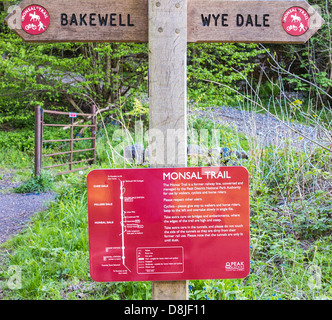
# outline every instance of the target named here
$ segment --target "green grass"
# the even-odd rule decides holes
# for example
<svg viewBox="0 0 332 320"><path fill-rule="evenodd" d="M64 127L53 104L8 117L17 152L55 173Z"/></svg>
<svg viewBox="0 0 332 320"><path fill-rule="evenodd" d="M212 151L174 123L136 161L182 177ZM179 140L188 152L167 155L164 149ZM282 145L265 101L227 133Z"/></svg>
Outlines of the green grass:
<svg viewBox="0 0 332 320"><path fill-rule="evenodd" d="M222 143L233 149L251 150L250 158L242 162L250 174L251 258L251 272L245 279L205 280L190 281L190 299L260 300L331 299L332 260L331 227L332 198L328 188L331 178L332 155L325 150L318 149L310 155L309 162L306 154L291 149L277 150L271 147L256 151L250 141L227 127L217 126L210 122L201 120L192 122L192 128L198 130L221 130L223 139ZM47 211L35 214L31 222L21 233L5 243L0 250L0 299L132 299L151 299L151 283L145 282L96 283L90 278L89 267L86 180L87 170L83 174L75 173L55 178L53 189L58 193L58 198ZM31 174L33 160L31 156L4 150L12 161L11 165L21 171L27 171ZM8 284L13 275L10 270L10 266L17 266L21 270L22 284L21 289L9 289ZM109 167L109 161L104 149L99 144L97 164L93 167ZM2 167L8 167L11 163L3 156L0 161ZM27 163L27 170L22 164L22 157ZM99 139L106 141L102 133ZM213 146L211 138L207 146ZM112 141L113 147L120 141Z"/></svg>
<svg viewBox="0 0 332 320"><path fill-rule="evenodd" d="M19 193L26 193L41 192L45 192L49 191L53 189L53 183L54 179L52 175L53 174L48 171L43 171L40 176L37 176L33 175L26 181L21 185L20 185L13 190L14 192Z"/></svg>
<svg viewBox="0 0 332 320"><path fill-rule="evenodd" d="M1 267L0 280L5 284L10 277L7 270L7 266L12 265L19 266L21 270L23 288L18 290L6 290L2 298L7 299L78 299L82 298L97 299L107 298L118 299L125 299L127 294L132 291L133 299L144 299L149 298L150 290L142 292L141 288L145 288L147 284L141 283L131 288L131 284L101 284L93 282L89 275L88 235L87 222L87 202L84 176L80 175L75 177L70 177L70 189L64 178L59 191L59 199L46 211L35 215L30 225L19 235L8 241L3 247L1 254Z"/></svg>

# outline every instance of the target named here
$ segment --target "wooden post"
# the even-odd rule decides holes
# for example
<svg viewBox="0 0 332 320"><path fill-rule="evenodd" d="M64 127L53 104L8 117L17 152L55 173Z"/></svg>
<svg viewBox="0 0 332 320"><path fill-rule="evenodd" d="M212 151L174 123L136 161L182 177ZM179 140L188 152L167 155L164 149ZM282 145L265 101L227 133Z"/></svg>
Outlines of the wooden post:
<svg viewBox="0 0 332 320"><path fill-rule="evenodd" d="M149 158L151 167L181 167L187 165L187 150L186 87L187 21L187 0L149 0L149 116L150 126L149 135L150 153ZM152 283L152 300L188 300L188 281L158 281Z"/></svg>
<svg viewBox="0 0 332 320"><path fill-rule="evenodd" d="M42 149L42 133L41 114L41 107L39 106L35 106L35 176L40 176L41 172L41 163L42 155L41 157Z"/></svg>

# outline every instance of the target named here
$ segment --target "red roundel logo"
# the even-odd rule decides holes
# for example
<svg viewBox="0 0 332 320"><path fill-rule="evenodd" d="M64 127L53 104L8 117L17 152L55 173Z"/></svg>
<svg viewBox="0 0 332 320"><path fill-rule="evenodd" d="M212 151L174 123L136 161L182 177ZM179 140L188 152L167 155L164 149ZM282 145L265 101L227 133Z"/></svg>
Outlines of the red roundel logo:
<svg viewBox="0 0 332 320"><path fill-rule="evenodd" d="M49 21L50 21L49 15L46 9L38 5L33 5L26 7L23 11L21 15L21 25L23 30L30 34L37 35L42 33L45 32L49 25Z"/></svg>
<svg viewBox="0 0 332 320"><path fill-rule="evenodd" d="M289 34L293 36L299 36L305 33L309 28L309 15L306 10L300 7L290 7L284 14L282 18L282 24L285 31Z"/></svg>

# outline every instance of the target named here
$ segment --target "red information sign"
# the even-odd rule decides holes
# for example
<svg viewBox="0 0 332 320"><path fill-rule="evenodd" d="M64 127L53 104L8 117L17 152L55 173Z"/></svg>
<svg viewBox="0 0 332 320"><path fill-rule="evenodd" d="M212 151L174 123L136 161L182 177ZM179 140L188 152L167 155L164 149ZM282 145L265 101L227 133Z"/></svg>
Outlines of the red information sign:
<svg viewBox="0 0 332 320"><path fill-rule="evenodd" d="M21 18L21 25L23 30L30 34L37 35L42 33L45 32L49 25L50 20L49 15L46 9L38 5L32 5L27 7L22 11Z"/></svg>
<svg viewBox="0 0 332 320"><path fill-rule="evenodd" d="M242 278L249 274L250 267L249 244L249 196L248 173L244 167L203 167L197 168L114 169L90 171L87 180L89 232L90 266L91 277L96 281L151 281L203 279Z"/></svg>

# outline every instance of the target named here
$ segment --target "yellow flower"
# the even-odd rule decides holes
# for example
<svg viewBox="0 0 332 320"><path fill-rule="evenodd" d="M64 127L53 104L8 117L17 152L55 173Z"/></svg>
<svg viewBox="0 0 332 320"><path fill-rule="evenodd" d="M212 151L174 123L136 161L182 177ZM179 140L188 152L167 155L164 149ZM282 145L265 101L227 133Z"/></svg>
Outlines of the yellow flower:
<svg viewBox="0 0 332 320"><path fill-rule="evenodd" d="M22 156L22 160L25 160L24 156L23 158Z"/></svg>
<svg viewBox="0 0 332 320"><path fill-rule="evenodd" d="M290 106L296 110L297 108L301 108L303 102L301 100L297 99L293 101L290 105Z"/></svg>

